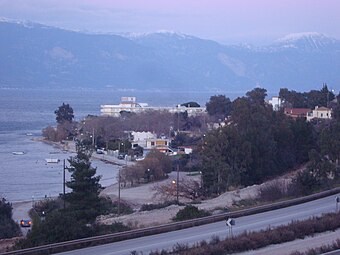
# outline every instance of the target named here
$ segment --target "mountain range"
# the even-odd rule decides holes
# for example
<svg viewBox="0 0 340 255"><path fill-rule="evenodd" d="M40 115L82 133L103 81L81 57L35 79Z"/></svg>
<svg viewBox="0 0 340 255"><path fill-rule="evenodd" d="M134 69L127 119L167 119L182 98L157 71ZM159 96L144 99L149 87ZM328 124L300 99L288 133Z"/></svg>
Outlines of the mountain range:
<svg viewBox="0 0 340 255"><path fill-rule="evenodd" d="M216 42L178 33L164 31L155 33L114 35L110 34L99 34L70 31L28 22L16 22L0 19L0 88L35 88L54 89L77 88L100 89L167 91L175 90L180 91L243 92L258 86L263 87L272 92L276 92L283 87L300 91L320 88L324 82L331 88L340 87L340 41L318 33L309 33L291 34L275 41L270 45L259 47L248 45L223 45Z"/></svg>

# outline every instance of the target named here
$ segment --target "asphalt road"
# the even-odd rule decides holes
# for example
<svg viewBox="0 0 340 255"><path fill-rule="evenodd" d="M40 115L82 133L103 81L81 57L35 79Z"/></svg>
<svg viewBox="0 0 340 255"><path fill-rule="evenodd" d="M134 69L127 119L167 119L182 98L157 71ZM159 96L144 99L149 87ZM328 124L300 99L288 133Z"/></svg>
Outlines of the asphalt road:
<svg viewBox="0 0 340 255"><path fill-rule="evenodd" d="M31 220L29 216L28 212L32 207L32 202L30 201L26 202L22 202L14 203L12 204L13 210L12 219L20 225L20 221L23 219L24 220ZM26 236L28 231L32 228L30 227L24 227L26 228L21 227L21 231L24 237L25 236Z"/></svg>
<svg viewBox="0 0 340 255"><path fill-rule="evenodd" d="M186 229L161 234L122 241L114 243L81 249L58 254L67 255L123 255L127 255L134 251L143 252L144 255L152 251L171 248L178 243L191 245L202 240L210 241L212 236L218 236L221 238L226 238L229 232L224 221L214 223ZM253 231L289 223L293 220L299 220L308 218L312 216L317 216L327 212L335 211L335 196L331 196L303 204L285 208L268 212L247 216L235 219L237 224L233 227L233 234L236 235L245 231Z"/></svg>

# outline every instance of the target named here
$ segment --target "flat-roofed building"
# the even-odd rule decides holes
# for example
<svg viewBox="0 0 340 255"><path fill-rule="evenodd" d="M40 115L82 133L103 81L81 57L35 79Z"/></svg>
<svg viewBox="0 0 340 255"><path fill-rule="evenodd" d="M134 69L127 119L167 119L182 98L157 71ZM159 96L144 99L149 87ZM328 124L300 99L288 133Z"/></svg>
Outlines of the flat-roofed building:
<svg viewBox="0 0 340 255"><path fill-rule="evenodd" d="M120 104L116 105L101 105L101 115L106 116L119 117L122 112L126 112L139 113L149 111L167 111L171 113L187 112L189 116L193 116L206 114L206 107L189 107L178 105L174 107L151 107L146 103L137 103L136 97L122 97Z"/></svg>

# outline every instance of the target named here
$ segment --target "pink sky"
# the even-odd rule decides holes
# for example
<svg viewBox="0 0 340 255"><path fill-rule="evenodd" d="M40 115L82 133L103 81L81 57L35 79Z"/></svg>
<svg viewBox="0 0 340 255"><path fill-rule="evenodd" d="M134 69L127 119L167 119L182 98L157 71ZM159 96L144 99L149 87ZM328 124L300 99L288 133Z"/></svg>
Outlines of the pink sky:
<svg viewBox="0 0 340 255"><path fill-rule="evenodd" d="M323 33L340 39L340 30L337 26L340 22L340 0L334 0L195 0L92 0L0 0L0 17L28 20L45 24L71 29L119 33L120 32L151 32L159 30L170 30L193 35L204 38L217 40L224 43L240 43L244 42L259 43L265 43L290 33L305 32L313 31Z"/></svg>

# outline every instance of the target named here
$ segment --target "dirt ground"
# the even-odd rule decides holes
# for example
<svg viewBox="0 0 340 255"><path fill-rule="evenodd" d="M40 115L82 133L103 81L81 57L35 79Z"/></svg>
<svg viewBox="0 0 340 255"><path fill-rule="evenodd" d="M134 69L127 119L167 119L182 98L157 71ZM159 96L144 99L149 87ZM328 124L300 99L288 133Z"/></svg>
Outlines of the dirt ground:
<svg viewBox="0 0 340 255"><path fill-rule="evenodd" d="M0 253L6 252L8 249L9 248L13 246L18 239L20 239L20 237L14 237L16 238L4 239L0 239Z"/></svg>
<svg viewBox="0 0 340 255"><path fill-rule="evenodd" d="M104 224L111 224L117 221L121 222L135 228L146 227L169 223L176 214L183 206L172 205L165 208L156 210L139 212L138 210L142 204L154 204L164 202L163 200L155 196L156 191L153 188L155 184L142 184L141 186L121 188L121 200L122 200L130 204L135 209L134 213L117 217L114 215L107 215L99 217L98 221ZM270 181L260 185L255 185L233 191L226 192L215 198L203 201L201 203L194 205L201 209L208 210L214 213L220 212L225 208L231 207L234 202L245 199L253 199L258 196L260 188L265 185L269 185L272 181ZM118 184L107 187L100 195L108 196L113 200L117 200L118 192ZM169 178L160 182L156 185L169 183L176 178L176 171L169 174ZM193 178L200 182L200 176L189 176L185 173L180 173L180 180L184 179ZM287 174L278 179L279 181L286 182L290 181L292 174ZM181 197L179 202L189 202L183 200Z"/></svg>

